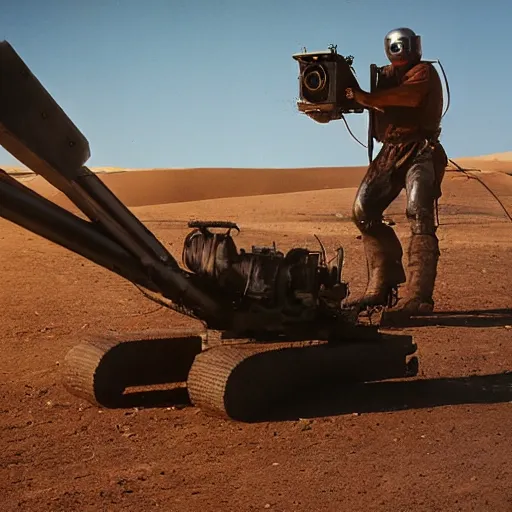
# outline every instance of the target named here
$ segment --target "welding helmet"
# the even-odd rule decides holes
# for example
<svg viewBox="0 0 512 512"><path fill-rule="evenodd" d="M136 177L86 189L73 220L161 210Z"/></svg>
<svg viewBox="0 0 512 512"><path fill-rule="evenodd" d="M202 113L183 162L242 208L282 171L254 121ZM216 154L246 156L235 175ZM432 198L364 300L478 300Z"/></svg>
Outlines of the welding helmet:
<svg viewBox="0 0 512 512"><path fill-rule="evenodd" d="M416 62L422 58L421 36L415 34L415 32L408 28L398 28L389 32L385 37L385 52L387 57L392 64L404 64Z"/></svg>

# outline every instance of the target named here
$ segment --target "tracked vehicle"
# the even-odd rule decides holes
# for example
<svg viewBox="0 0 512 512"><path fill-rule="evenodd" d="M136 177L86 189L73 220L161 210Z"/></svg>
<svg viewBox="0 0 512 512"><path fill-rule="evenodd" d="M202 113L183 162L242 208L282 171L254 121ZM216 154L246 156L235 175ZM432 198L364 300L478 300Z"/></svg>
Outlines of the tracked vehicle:
<svg viewBox="0 0 512 512"><path fill-rule="evenodd" d="M0 142L11 154L62 192L83 212L84 219L42 197L5 172L0 171L0 216L105 268L136 285L148 298L195 320L203 328L183 330L170 325L168 330L118 334L93 339L77 338L77 345L66 355L63 373L64 386L72 393L102 407L122 406L128 389L136 386L185 382L192 404L212 413L239 420L250 420L281 400L286 400L310 384L378 380L416 375L417 369L416 348L410 336L385 335L374 326L362 325L353 310L342 306L349 290L342 276L344 253L341 247L330 261L320 243L320 250L294 248L285 253L275 247L253 247L249 250L237 248L231 233L239 227L230 222L192 220L189 224L191 231L184 241L181 265L161 243L85 164L91 155L88 141L34 75L9 43L0 42Z"/></svg>

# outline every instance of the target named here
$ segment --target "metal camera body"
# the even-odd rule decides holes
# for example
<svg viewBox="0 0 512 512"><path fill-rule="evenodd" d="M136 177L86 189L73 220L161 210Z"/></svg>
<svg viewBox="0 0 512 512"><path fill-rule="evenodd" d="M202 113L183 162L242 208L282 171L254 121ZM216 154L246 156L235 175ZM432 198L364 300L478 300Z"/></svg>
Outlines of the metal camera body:
<svg viewBox="0 0 512 512"><path fill-rule="evenodd" d="M346 98L344 91L348 88L360 89L358 82L347 58L337 52L334 46L327 50L312 52L297 53L292 56L299 63L299 100L297 104L298 110L304 113L315 111L331 114L331 119L339 119L343 114L352 113L363 113L365 109L355 101Z"/></svg>

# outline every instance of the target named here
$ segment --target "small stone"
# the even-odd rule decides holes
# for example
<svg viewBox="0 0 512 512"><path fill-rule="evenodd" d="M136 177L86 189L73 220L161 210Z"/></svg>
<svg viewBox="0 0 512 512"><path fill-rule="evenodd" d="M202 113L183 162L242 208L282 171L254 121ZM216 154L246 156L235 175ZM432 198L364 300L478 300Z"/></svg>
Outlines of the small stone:
<svg viewBox="0 0 512 512"><path fill-rule="evenodd" d="M277 466L280 464L278 462L274 462L273 464L272 462L272 466Z"/></svg>
<svg viewBox="0 0 512 512"><path fill-rule="evenodd" d="M264 508L267 509L271 508L271 505L268 503L264 505Z"/></svg>

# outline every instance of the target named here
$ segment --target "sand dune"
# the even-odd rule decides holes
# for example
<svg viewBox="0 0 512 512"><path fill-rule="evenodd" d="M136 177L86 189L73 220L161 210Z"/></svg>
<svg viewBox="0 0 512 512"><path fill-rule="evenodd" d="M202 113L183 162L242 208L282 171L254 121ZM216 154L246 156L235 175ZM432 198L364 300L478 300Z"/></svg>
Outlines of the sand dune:
<svg viewBox="0 0 512 512"><path fill-rule="evenodd" d="M284 169L224 168L154 169L126 169L114 167L98 167L92 169L109 188L129 207L186 202L211 199L279 194L331 189L357 188L368 166L356 167L331 167ZM461 168L485 172L512 174L512 151L475 157L453 159ZM43 178L20 168L7 167L6 169L31 189L61 206L68 208L72 206L69 200ZM450 164L448 170L456 170L456 167Z"/></svg>
<svg viewBox="0 0 512 512"><path fill-rule="evenodd" d="M115 173L99 175L100 179L128 206L136 206L182 202L229 197L253 196L339 188L349 188L358 186L367 167L348 167L344 168L279 169L200 169L136 171L123 173ZM30 188L60 205L65 207L69 206L69 201L57 190L50 185L41 177L37 176L33 179L25 182Z"/></svg>
<svg viewBox="0 0 512 512"><path fill-rule="evenodd" d="M508 162L512 162L512 150L507 152L495 153L481 156L477 157L472 157L473 160L484 161L495 161Z"/></svg>
<svg viewBox="0 0 512 512"><path fill-rule="evenodd" d="M451 159L464 169L478 170L482 172L498 172L510 175L512 175L512 160L500 159L495 159L484 157L474 157L469 158L463 158ZM451 163L448 168L455 168Z"/></svg>
<svg viewBox="0 0 512 512"><path fill-rule="evenodd" d="M512 151L506 152L496 153L478 156L464 157L452 158L450 159L460 166L466 169L477 170L484 172L502 172L506 174L512 175ZM456 169L450 162L449 168Z"/></svg>

